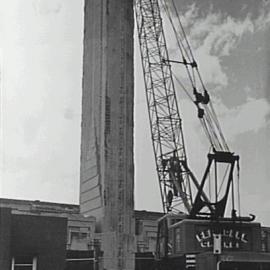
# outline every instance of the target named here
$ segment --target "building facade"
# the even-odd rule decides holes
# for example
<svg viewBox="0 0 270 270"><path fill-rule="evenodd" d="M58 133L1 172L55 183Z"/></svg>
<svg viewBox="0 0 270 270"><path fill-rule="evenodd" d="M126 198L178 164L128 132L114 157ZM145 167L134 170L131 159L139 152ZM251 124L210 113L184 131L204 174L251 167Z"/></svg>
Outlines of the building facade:
<svg viewBox="0 0 270 270"><path fill-rule="evenodd" d="M0 270L47 270L51 269L58 270L62 270L65 268L66 260L66 235L67 223L66 218L51 216L41 216L12 213L12 209L8 208L0 208Z"/></svg>
<svg viewBox="0 0 270 270"><path fill-rule="evenodd" d="M17 215L48 217L61 217L66 219L66 250L78 250L83 251L92 250L96 243L101 240L101 236L99 232L96 232L96 221L95 217L88 216L86 217L80 213L80 205L55 203L39 201L6 199L0 197L0 208L10 208L12 214ZM157 220L164 214L159 212L143 211L134 210L135 224L135 253L147 253L145 252L154 253L155 251L155 245L157 233Z"/></svg>
<svg viewBox="0 0 270 270"><path fill-rule="evenodd" d="M46 202L38 201L6 199L0 198L0 208L10 208L13 215L19 215L47 217L61 217L67 219L66 234L66 250L87 250L91 248L94 237L95 231L95 217L85 217L80 213L80 209L78 205L69 204L65 204Z"/></svg>
<svg viewBox="0 0 270 270"><path fill-rule="evenodd" d="M101 264L104 254L101 248L100 241L103 237L96 230L96 219L90 216L86 217L81 214L79 205L54 203L38 201L4 199L0 199L0 269L7 270L65 270L76 270L103 269ZM163 213L146 211L134 211L135 225L135 269L140 270L151 268L154 264L154 257L156 250L156 241L157 237L158 221L163 215ZM261 246L256 248L266 253L270 251L270 230L267 226L260 229L261 235Z"/></svg>

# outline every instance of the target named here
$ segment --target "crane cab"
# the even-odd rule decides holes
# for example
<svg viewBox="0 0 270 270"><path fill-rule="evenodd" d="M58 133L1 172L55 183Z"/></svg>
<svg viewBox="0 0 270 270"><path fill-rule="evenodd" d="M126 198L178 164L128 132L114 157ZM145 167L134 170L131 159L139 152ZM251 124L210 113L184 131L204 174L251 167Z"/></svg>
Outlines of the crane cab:
<svg viewBox="0 0 270 270"><path fill-rule="evenodd" d="M254 222L246 222L229 219L216 221L207 219L190 219L183 214L179 215L167 214L159 220L156 256L158 270L163 270L167 269L174 270L182 270L186 269L195 270L270 270L270 253L262 252L261 231L260 223Z"/></svg>

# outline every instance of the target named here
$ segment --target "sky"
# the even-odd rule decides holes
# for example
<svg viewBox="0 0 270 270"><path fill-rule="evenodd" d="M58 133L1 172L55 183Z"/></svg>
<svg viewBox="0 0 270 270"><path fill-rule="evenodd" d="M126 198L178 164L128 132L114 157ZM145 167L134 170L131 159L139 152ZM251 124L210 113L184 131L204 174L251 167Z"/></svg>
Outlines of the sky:
<svg viewBox="0 0 270 270"><path fill-rule="evenodd" d="M80 126L81 116L82 55L83 45L83 0L0 0L0 63L1 73L0 144L1 156L0 197L72 203L78 203L79 197ZM181 17L204 80L215 104L221 125L231 150L241 156L241 202L243 214L255 213L258 221L270 226L270 184L268 173L270 142L268 138L270 134L270 98L269 83L270 56L268 43L270 39L270 2L246 0L231 1L227 0L202 0L198 1L182 0L177 2ZM137 209L154 210L161 210L161 202L152 150L137 37L135 39L135 204ZM194 107L182 92L177 89L189 164L199 180L205 167L209 145L204 136L199 124ZM169 51L175 59L179 57L175 49L175 43L170 35L168 26ZM175 71L180 77L184 76L176 66Z"/></svg>

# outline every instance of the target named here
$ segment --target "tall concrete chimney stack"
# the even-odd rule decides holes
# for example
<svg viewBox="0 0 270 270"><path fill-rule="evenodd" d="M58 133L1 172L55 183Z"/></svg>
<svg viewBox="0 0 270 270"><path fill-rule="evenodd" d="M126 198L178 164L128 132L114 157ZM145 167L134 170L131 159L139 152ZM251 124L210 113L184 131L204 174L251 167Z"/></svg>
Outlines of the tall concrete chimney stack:
<svg viewBox="0 0 270 270"><path fill-rule="evenodd" d="M85 0L84 39L83 74L82 115L80 190L80 198L81 212L87 216L95 216L97 220L97 230L102 234L102 249L104 253L104 269L111 270L134 269L134 174L133 151L133 108L134 86L133 57L133 0Z"/></svg>

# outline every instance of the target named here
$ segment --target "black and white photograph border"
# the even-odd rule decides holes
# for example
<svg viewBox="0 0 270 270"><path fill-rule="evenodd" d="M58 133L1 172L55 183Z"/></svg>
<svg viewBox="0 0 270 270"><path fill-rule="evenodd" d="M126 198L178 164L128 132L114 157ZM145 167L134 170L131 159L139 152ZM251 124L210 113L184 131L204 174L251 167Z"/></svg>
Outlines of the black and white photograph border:
<svg viewBox="0 0 270 270"><path fill-rule="evenodd" d="M270 218L269 181L270 85L270 1L265 0L53 0L0 0L0 269L65 270L82 269L189 269L210 270L214 269L263 270L270 269Z"/></svg>

